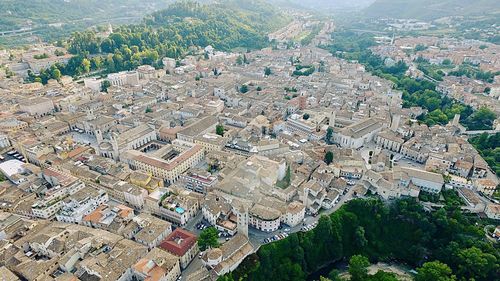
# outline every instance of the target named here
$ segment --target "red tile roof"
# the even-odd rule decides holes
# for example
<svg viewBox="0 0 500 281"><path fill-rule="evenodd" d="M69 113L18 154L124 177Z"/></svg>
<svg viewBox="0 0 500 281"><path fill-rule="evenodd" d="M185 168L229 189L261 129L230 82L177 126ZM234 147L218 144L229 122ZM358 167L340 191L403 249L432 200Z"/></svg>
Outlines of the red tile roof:
<svg viewBox="0 0 500 281"><path fill-rule="evenodd" d="M177 256L182 257L187 251L193 247L197 240L197 237L192 233L186 230L180 228L177 228L160 244L160 248L169 252Z"/></svg>

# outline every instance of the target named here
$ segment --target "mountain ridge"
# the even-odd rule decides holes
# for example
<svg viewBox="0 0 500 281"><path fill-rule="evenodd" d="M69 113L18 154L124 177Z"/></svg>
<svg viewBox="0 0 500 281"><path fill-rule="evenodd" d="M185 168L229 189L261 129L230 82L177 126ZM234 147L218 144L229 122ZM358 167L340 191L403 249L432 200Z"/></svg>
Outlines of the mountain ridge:
<svg viewBox="0 0 500 281"><path fill-rule="evenodd" d="M500 13L500 2L496 0L445 0L441 1L429 0L376 0L373 4L363 10L364 14L369 17L411 18L415 19L430 20L450 16L473 16L490 14L495 13Z"/></svg>

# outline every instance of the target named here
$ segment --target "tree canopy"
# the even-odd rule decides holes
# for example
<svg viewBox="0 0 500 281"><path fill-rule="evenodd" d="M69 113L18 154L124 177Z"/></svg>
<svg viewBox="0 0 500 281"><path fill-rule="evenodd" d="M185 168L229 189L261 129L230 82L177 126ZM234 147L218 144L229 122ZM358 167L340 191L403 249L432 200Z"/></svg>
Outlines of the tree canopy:
<svg viewBox="0 0 500 281"><path fill-rule="evenodd" d="M482 230L482 222L476 218L462 214L458 208L450 206L431 213L425 211L421 205L413 199L400 199L386 205L378 199L357 199L351 201L329 216L321 216L317 227L310 231L290 234L288 238L262 246L257 253L247 257L237 270L225 276L222 280L302 280L322 266L358 255L365 256L372 264L381 261L396 261L418 268L417 272L422 272L421 280L429 280L434 276L444 276L446 281L453 280L453 274L460 280L493 281L500 273L500 252L498 248L487 241ZM368 276L365 280L395 280L396 277L383 273ZM366 265L365 259L357 257L355 265ZM358 276L364 276L362 268L357 270ZM439 261L439 265L435 263L424 265L427 261ZM357 236L364 237L361 242Z"/></svg>
<svg viewBox="0 0 500 281"><path fill-rule="evenodd" d="M325 154L324 161L327 165L331 164L333 162L333 158L334 158L333 152L329 151L328 150Z"/></svg>
<svg viewBox="0 0 500 281"><path fill-rule="evenodd" d="M429 262L424 263L422 267L417 270L418 273L414 281L452 281L456 280L456 276L452 275L452 271L449 266L441 262L437 261Z"/></svg>
<svg viewBox="0 0 500 281"><path fill-rule="evenodd" d="M500 174L500 132L493 135L489 135L486 133L482 134L469 139L469 142L478 150L480 154L489 165L496 174Z"/></svg>
<svg viewBox="0 0 500 281"><path fill-rule="evenodd" d="M220 2L205 5L192 1L179 1L172 4L166 9L158 11L148 16L139 24L123 25L114 28L113 33L106 38L101 37L93 30L73 33L67 43L69 52L75 56L66 66L58 65L57 67L63 75L80 76L91 71L100 71L108 73L134 69L138 66L145 64L157 67L161 66L160 58L166 57L175 58L181 58L191 53L196 46L203 47L210 45L218 50L229 51L236 48L255 49L266 47L269 43L267 39L267 33L288 23L288 18L272 6L262 1L253 1L246 3L234 0L225 0ZM246 56L242 59L246 64ZM46 83L46 79L42 78L42 82Z"/></svg>
<svg viewBox="0 0 500 281"><path fill-rule="evenodd" d="M208 227L201 232L198 238L198 245L201 251L203 251L209 248L214 248L219 247L218 236L218 232L216 228L214 227Z"/></svg>

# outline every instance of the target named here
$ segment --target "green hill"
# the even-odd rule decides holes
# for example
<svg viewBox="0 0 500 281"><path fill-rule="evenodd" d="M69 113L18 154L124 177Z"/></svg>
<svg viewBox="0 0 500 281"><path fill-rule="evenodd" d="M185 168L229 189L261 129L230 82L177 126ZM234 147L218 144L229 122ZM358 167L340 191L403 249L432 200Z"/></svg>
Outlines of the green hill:
<svg viewBox="0 0 500 281"><path fill-rule="evenodd" d="M269 46L267 33L282 27L288 23L290 18L266 2L258 0L241 2L237 0L225 0L220 2L209 4L202 4L192 1L181 1L171 4L168 8L149 15L140 23L115 26L112 34L107 37L99 36L93 28L82 32L74 32L68 40L61 44L66 44L69 52L76 55L65 65L55 65L47 71L43 71L37 76L33 75L29 78L35 82L37 78L43 83L47 82L56 67L60 70L62 74L78 77L91 71L100 71L107 73L133 69L140 65L145 64L161 67L161 58L165 57L180 58L192 52L195 46L204 47L210 45L218 50L249 49L257 49Z"/></svg>
<svg viewBox="0 0 500 281"><path fill-rule="evenodd" d="M261 48L267 46L267 33L285 25L288 21L287 17L266 2L257 0L242 2L235 0L227 0L212 4L202 4L192 1L180 1L172 4L166 9L159 11L147 16L141 24L124 25L115 28L114 33L109 38L102 40L94 35L92 31L81 32L73 35L70 41L69 51L75 54L82 54L86 52L91 54L102 53L113 53L123 45L136 46L143 50L154 50L163 56L178 57L185 53L190 46L203 46L211 45L220 50L230 50L236 48Z"/></svg>
<svg viewBox="0 0 500 281"><path fill-rule="evenodd" d="M426 20L449 16L471 16L495 13L500 13L500 1L496 0L417 0L378 0L364 10L365 15L372 17L412 18L417 19L422 19Z"/></svg>
<svg viewBox="0 0 500 281"><path fill-rule="evenodd" d="M144 15L153 11L166 8L173 0L69 0L32 0L28 1L8 0L2 0L0 3L0 31L11 30L29 25L38 25L64 23L69 23L75 21L109 21L120 17L136 18L140 19Z"/></svg>
<svg viewBox="0 0 500 281"><path fill-rule="evenodd" d="M60 39L69 35L75 31L83 30L89 27L97 25L104 25L108 23L117 24L125 23L140 22L144 15L151 13L158 10L167 8L174 0L31 0L27 1L11 0L0 0L0 32L28 29L45 41L51 41ZM0 45L16 46L15 45L30 43L34 39L25 34L18 34L15 36L0 36Z"/></svg>

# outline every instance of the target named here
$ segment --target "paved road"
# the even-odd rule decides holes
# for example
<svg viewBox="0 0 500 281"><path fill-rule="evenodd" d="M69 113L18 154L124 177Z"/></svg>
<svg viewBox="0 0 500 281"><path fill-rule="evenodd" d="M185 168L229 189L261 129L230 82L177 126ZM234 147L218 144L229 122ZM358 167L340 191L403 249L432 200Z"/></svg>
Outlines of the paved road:
<svg viewBox="0 0 500 281"><path fill-rule="evenodd" d="M486 238L489 240L494 243L498 243L497 239L494 238L490 236L488 231L487 228L493 228L494 230L495 226L493 225L486 225L483 229L483 230L485 233Z"/></svg>
<svg viewBox="0 0 500 281"><path fill-rule="evenodd" d="M467 131L463 134L470 135L476 135L486 133L491 134L495 134L500 132L500 130L479 130L475 131Z"/></svg>
<svg viewBox="0 0 500 281"><path fill-rule="evenodd" d="M183 228L187 229L187 230L196 234L197 236L202 231L198 229L197 230L196 226L203 218L202 212L200 210L197 215L195 217L188 221L188 222Z"/></svg>
<svg viewBox="0 0 500 281"><path fill-rule="evenodd" d="M192 273L193 273L199 269L204 266L201 259L197 256L191 261L191 262L181 273L181 279L186 279L184 278Z"/></svg>

